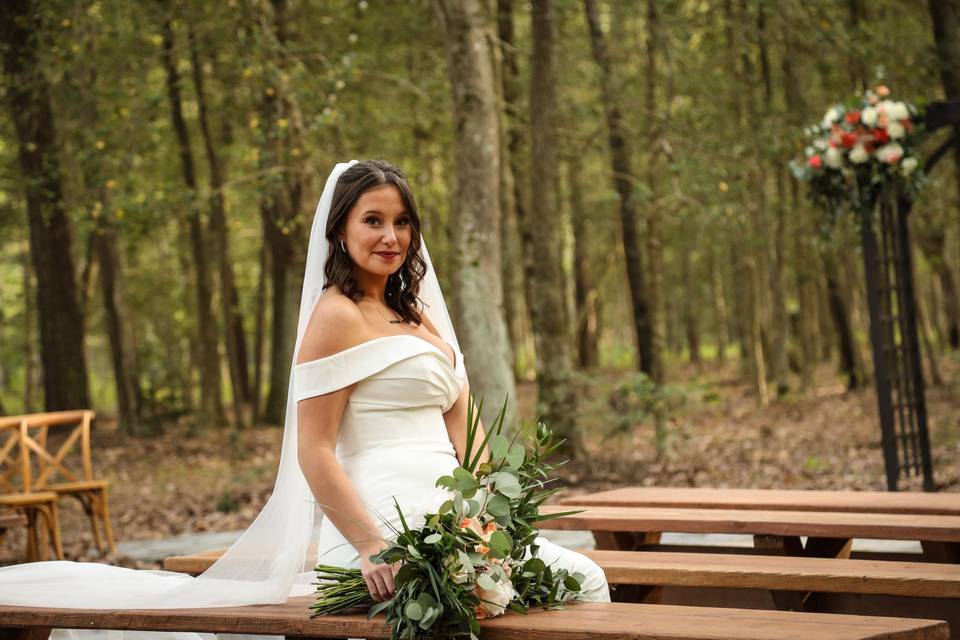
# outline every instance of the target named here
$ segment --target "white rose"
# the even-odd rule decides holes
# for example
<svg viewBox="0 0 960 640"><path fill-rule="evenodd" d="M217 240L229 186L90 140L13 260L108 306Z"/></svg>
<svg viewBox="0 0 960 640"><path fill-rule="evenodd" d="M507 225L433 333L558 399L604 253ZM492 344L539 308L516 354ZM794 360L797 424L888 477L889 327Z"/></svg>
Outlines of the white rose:
<svg viewBox="0 0 960 640"><path fill-rule="evenodd" d="M830 147L824 155L824 161L827 166L838 170L843 164L843 153L838 147Z"/></svg>
<svg viewBox="0 0 960 640"><path fill-rule="evenodd" d="M517 593L513 590L512 582L508 579L502 578L499 582L495 583L495 588L487 590L477 586L477 594L482 600L480 606L488 615L488 617L494 617L503 614L507 606Z"/></svg>
<svg viewBox="0 0 960 640"><path fill-rule="evenodd" d="M873 107L866 107L861 113L861 122L865 125L871 127L875 125L877 120L877 110Z"/></svg>
<svg viewBox="0 0 960 640"><path fill-rule="evenodd" d="M905 103L900 101L890 103L887 113L890 118L896 120L902 120L908 118L910 114Z"/></svg>
<svg viewBox="0 0 960 640"><path fill-rule="evenodd" d="M862 144L856 144L849 154L850 161L857 164L865 163L869 158L869 154Z"/></svg>
<svg viewBox="0 0 960 640"><path fill-rule="evenodd" d="M895 139L902 138L905 134L905 127L897 121L893 121L888 124L887 128L887 132L891 139Z"/></svg>
<svg viewBox="0 0 960 640"><path fill-rule="evenodd" d="M901 171L904 176L908 176L917 168L918 164L918 160L914 157L906 157L901 163Z"/></svg>
<svg viewBox="0 0 960 640"><path fill-rule="evenodd" d="M837 107L831 107L825 114L821 123L821 127L828 128L836 121L841 117L842 113Z"/></svg>
<svg viewBox="0 0 960 640"><path fill-rule="evenodd" d="M882 162L889 164L896 164L903 155L903 147L898 143L892 142L879 148L876 153L877 158Z"/></svg>

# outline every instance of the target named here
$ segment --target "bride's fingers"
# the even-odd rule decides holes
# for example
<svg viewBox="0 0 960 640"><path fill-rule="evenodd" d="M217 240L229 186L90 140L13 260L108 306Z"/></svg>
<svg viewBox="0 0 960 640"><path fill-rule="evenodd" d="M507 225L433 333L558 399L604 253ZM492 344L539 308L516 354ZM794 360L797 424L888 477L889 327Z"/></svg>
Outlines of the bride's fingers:
<svg viewBox="0 0 960 640"><path fill-rule="evenodd" d="M364 579L371 596L375 602L381 602L383 599L380 594L380 590L377 584L375 575L371 573L371 574L364 575Z"/></svg>

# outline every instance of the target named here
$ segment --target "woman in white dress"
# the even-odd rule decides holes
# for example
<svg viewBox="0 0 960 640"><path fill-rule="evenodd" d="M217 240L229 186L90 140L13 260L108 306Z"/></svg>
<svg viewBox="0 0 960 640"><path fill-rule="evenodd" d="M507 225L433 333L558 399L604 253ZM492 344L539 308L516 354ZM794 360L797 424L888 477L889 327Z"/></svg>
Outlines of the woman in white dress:
<svg viewBox="0 0 960 640"><path fill-rule="evenodd" d="M420 228L415 205L401 171L384 162L338 163L328 177L317 208L308 247L279 467L273 492L254 522L214 565L198 577L162 571L140 571L99 564L58 561L40 562L0 568L0 604L95 609L177 609L283 603L290 597L312 593L315 563L360 567L375 600L389 597L393 590L393 573L387 566L370 564L367 557L381 548L388 522L397 523L393 500L412 513L429 503L436 479L455 468L463 454L468 386L463 359ZM610 596L602 570L586 557L540 539L540 558L586 576L581 594L587 600L608 601ZM155 633L54 630L52 637L79 640L155 640ZM174 634L176 640L198 640L198 634Z"/></svg>
<svg viewBox="0 0 960 640"><path fill-rule="evenodd" d="M364 161L349 167L338 180L325 230L331 250L324 268L327 280L310 317L297 357L295 395L298 413L300 466L326 518L320 530L318 550L321 563L360 568L375 601L391 598L394 586L391 567L371 563L368 558L384 547L389 524L399 528L394 497L404 511L415 511L434 490L435 479L448 474L464 459L469 388L461 354L443 339L430 317L431 309L420 309L417 296L426 266L421 254L420 223L415 202L401 170L383 161ZM601 569L584 556L539 539L541 558L585 575L584 597L593 600L610 600Z"/></svg>

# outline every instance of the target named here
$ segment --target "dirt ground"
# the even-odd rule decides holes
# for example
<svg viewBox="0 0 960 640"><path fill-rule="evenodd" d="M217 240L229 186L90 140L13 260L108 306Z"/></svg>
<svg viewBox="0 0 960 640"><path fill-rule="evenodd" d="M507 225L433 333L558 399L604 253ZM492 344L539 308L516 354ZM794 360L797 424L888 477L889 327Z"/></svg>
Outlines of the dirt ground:
<svg viewBox="0 0 960 640"><path fill-rule="evenodd" d="M815 384L761 408L732 364L721 367L709 362L700 369L687 365L672 368L674 382L662 399L665 433L658 458L652 418L642 412L649 397L615 391L631 378L620 372L602 372L581 383L579 411L586 457L562 467L558 474L566 495L619 485L881 490L886 488L875 397L871 389L846 393L838 376L827 367L817 373ZM185 425L171 424L162 438L133 438L120 433L108 419L100 419L94 434L94 471L111 482L110 501L116 537L121 541L165 538L183 533L239 530L249 524L271 492L278 461L282 430L266 426L246 430L233 439L227 430L192 433ZM936 482L941 491L960 491L960 357L941 362L946 386L928 389L927 400ZM90 529L78 505L66 501L60 508L65 551L69 559L95 560ZM24 537L20 529L0 539L0 564L22 561ZM534 414L535 385L525 382L518 389L522 415ZM145 566L122 556L105 560L129 566ZM912 478L903 488L920 488L919 478Z"/></svg>

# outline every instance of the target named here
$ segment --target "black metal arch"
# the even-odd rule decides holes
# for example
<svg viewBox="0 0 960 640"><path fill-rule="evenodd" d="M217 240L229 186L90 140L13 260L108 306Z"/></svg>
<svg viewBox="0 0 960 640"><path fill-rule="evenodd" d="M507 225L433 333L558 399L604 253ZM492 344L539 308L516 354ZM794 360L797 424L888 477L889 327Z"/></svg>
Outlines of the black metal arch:
<svg viewBox="0 0 960 640"><path fill-rule="evenodd" d="M908 218L913 202L908 194L887 193L880 196L871 215L861 215L861 228L870 320L870 333L888 490L896 491L900 477L922 475L924 491L935 491L931 457L920 350L918 338L913 270ZM947 152L960 146L960 101L930 103L925 110L923 123L930 133L946 126L953 126L953 133L925 161L923 168L928 174Z"/></svg>

